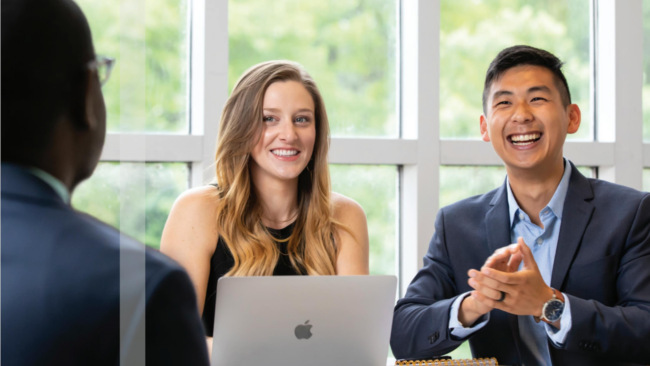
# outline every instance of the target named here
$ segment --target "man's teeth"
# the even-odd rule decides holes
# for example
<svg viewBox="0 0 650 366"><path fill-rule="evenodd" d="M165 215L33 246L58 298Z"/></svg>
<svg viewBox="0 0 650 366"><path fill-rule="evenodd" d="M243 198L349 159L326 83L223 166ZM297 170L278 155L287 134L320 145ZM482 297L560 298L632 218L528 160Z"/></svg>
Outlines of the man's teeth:
<svg viewBox="0 0 650 366"><path fill-rule="evenodd" d="M293 156L299 153L298 152L297 150L272 150L272 153L278 156Z"/></svg>
<svg viewBox="0 0 650 366"><path fill-rule="evenodd" d="M513 140L513 144L519 146L526 146L531 144L535 142L534 141L520 142L514 142Z"/></svg>
<svg viewBox="0 0 650 366"><path fill-rule="evenodd" d="M515 145L524 146L532 144L533 142L541 137L541 134L537 133L532 134L520 135L515 135L511 136L511 140Z"/></svg>

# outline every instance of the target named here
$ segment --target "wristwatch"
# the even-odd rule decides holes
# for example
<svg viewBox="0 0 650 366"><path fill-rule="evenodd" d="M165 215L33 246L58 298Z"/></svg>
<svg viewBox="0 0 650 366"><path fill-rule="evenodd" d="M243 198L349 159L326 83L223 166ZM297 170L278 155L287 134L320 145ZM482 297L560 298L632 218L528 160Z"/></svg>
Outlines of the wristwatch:
<svg viewBox="0 0 650 366"><path fill-rule="evenodd" d="M535 321L538 322L542 320L548 323L553 323L561 319L564 309L565 304L557 298L555 289L551 288L553 292L553 298L548 301L543 305L541 317L534 317Z"/></svg>

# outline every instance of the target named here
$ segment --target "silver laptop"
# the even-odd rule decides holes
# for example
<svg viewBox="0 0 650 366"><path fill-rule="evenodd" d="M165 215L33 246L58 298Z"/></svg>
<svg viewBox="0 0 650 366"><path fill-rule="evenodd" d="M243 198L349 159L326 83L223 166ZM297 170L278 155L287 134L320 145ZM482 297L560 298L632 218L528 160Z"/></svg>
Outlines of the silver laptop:
<svg viewBox="0 0 650 366"><path fill-rule="evenodd" d="M396 276L277 276L273 277L233 277L221 278L218 282L213 341L212 366L342 366L346 365L363 366L386 366L397 281Z"/></svg>

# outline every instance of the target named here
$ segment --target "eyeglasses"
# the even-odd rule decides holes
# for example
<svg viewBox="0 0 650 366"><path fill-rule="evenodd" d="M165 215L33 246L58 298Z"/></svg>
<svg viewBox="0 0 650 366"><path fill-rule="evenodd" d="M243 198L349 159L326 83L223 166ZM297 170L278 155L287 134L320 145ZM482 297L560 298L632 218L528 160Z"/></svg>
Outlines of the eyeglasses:
<svg viewBox="0 0 650 366"><path fill-rule="evenodd" d="M110 76L112 70L115 63L115 58L113 58L97 55L95 59L89 62L88 67L91 68L96 69L99 79L101 86L103 86L108 80Z"/></svg>

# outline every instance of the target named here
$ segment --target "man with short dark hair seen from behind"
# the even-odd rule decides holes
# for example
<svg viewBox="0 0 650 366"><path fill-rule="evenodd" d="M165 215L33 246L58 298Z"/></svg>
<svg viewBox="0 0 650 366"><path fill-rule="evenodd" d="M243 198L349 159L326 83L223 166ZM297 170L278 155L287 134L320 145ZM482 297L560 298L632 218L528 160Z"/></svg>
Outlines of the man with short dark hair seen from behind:
<svg viewBox="0 0 650 366"><path fill-rule="evenodd" d="M650 194L600 180L585 178L562 153L567 134L578 131L581 118L579 106L572 104L569 88L561 70L562 62L549 52L527 46L514 46L501 51L490 65L486 76L483 98L484 113L480 118L480 130L484 141L489 142L505 164L507 176L503 186L485 194L465 199L440 210L435 225L435 231L421 269L408 288L406 295L395 307L391 344L397 358L426 358L450 352L468 339L474 357L496 357L501 365L621 365L650 364Z"/></svg>
<svg viewBox="0 0 650 366"><path fill-rule="evenodd" d="M112 59L96 56L87 22L79 7L71 0L3 0L1 9L2 65L2 106L1 297L2 365L142 365L144 360L150 365L208 365L208 357L194 291L188 275L177 263L154 250L145 249L139 242L120 235L118 231L70 207L70 195L79 183L90 176L97 165L105 138L106 114L101 88ZM131 291L130 274L142 274L142 291Z"/></svg>

